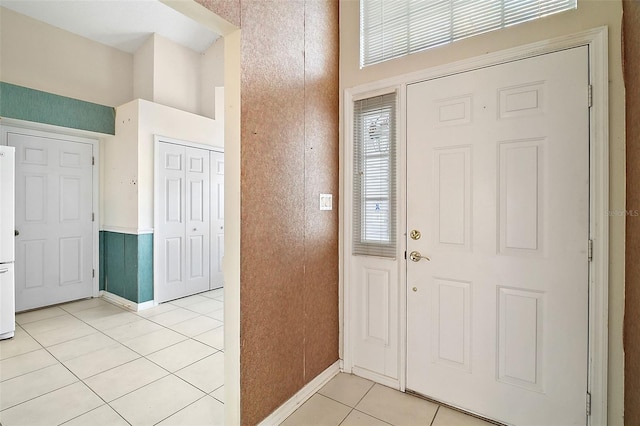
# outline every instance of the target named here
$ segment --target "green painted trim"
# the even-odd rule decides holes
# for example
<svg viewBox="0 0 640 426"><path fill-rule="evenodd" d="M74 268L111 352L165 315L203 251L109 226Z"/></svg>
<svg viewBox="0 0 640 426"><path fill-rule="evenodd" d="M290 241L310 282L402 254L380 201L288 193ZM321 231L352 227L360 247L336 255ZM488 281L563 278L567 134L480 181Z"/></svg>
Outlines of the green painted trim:
<svg viewBox="0 0 640 426"><path fill-rule="evenodd" d="M10 118L96 132L115 135L115 112L114 108L32 89L3 82L0 82L0 117Z"/></svg>
<svg viewBox="0 0 640 426"><path fill-rule="evenodd" d="M153 300L154 296L153 279L153 234L143 234L138 236L138 290L138 303L141 303Z"/></svg>
<svg viewBox="0 0 640 426"><path fill-rule="evenodd" d="M114 294L136 303L141 303L153 300L153 234L134 235L107 231L100 231L100 247L101 271L100 276L101 284L100 288Z"/></svg>

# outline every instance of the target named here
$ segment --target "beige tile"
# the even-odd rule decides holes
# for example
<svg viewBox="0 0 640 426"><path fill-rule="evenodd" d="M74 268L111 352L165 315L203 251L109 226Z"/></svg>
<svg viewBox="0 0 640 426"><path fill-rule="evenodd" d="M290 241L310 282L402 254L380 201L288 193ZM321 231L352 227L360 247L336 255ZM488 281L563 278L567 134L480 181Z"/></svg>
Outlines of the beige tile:
<svg viewBox="0 0 640 426"><path fill-rule="evenodd" d="M194 318L201 315L197 313L183 308L177 308L177 309L149 317L147 318L154 322L164 326L170 326L189 319Z"/></svg>
<svg viewBox="0 0 640 426"><path fill-rule="evenodd" d="M81 310L74 313L74 316L88 323L114 315L128 312L125 310L105 302L102 302L102 304L98 306L87 309Z"/></svg>
<svg viewBox="0 0 640 426"><path fill-rule="evenodd" d="M302 425L309 426L337 426L346 418L351 409L345 405L318 394L315 394L282 423L283 426L298 426Z"/></svg>
<svg viewBox="0 0 640 426"><path fill-rule="evenodd" d="M15 319L17 324L28 324L28 323L51 318L66 314L66 312L58 307L50 307L16 314Z"/></svg>
<svg viewBox="0 0 640 426"><path fill-rule="evenodd" d="M40 349L0 361L0 381L4 381L34 371L56 364L57 364L57 360L44 349Z"/></svg>
<svg viewBox="0 0 640 426"><path fill-rule="evenodd" d="M214 398L223 403L224 403L225 399L224 390L224 386L222 386L210 393L210 396L214 397Z"/></svg>
<svg viewBox="0 0 640 426"><path fill-rule="evenodd" d="M222 322L224 322L224 310L225 309L216 311L206 314L206 315L210 317L218 320Z"/></svg>
<svg viewBox="0 0 640 426"><path fill-rule="evenodd" d="M58 344L79 338L97 332L94 328L81 321L77 320L76 321L63 327L48 331L31 334L37 341L41 344L46 347Z"/></svg>
<svg viewBox="0 0 640 426"><path fill-rule="evenodd" d="M491 426L492 424L475 417L453 410L443 406L440 406L433 422L431 426Z"/></svg>
<svg viewBox="0 0 640 426"><path fill-rule="evenodd" d="M170 346L187 339L187 337L168 329L163 329L138 337L122 341L122 343L136 352L142 355L147 355Z"/></svg>
<svg viewBox="0 0 640 426"><path fill-rule="evenodd" d="M88 324L95 328L99 330L104 331L130 323L139 320L139 317L133 313L129 312L122 312L116 314L105 317L95 319L86 321Z"/></svg>
<svg viewBox="0 0 640 426"><path fill-rule="evenodd" d="M351 407L355 407L357 404L371 388L374 383L370 381L351 374L339 373L318 392L319 393L328 397Z"/></svg>
<svg viewBox="0 0 640 426"><path fill-rule="evenodd" d="M207 393L211 392L224 384L224 352L218 352L177 371L175 374L194 386Z"/></svg>
<svg viewBox="0 0 640 426"><path fill-rule="evenodd" d="M196 336L193 338L216 349L220 350L224 350L224 327L219 327Z"/></svg>
<svg viewBox="0 0 640 426"><path fill-rule="evenodd" d="M3 410L68 385L79 380L59 363L51 366L35 371L4 381L0 383L0 410Z"/></svg>
<svg viewBox="0 0 640 426"><path fill-rule="evenodd" d="M42 319L24 324L21 325L24 329L26 331L33 336L37 334L50 332L57 329L64 328L82 323L83 322L69 314L65 313L65 314L54 316L56 317Z"/></svg>
<svg viewBox="0 0 640 426"><path fill-rule="evenodd" d="M357 410L353 410L341 424L341 426L387 426L390 424L383 421L370 416ZM425 425L429 425L426 422Z"/></svg>
<svg viewBox="0 0 640 426"><path fill-rule="evenodd" d="M139 354L122 345L119 344L102 349L65 361L64 365L80 378L85 379L94 375L126 363L140 357Z"/></svg>
<svg viewBox="0 0 640 426"><path fill-rule="evenodd" d="M224 289L223 288L219 288L219 289L212 290L202 293L198 294L201 296L209 298L214 298L223 297L224 293Z"/></svg>
<svg viewBox="0 0 640 426"><path fill-rule="evenodd" d="M160 426L185 425L224 425L224 404L209 396L205 396L197 401L157 424Z"/></svg>
<svg viewBox="0 0 640 426"><path fill-rule="evenodd" d="M94 330L94 332L85 336L48 347L48 351L52 353L59 361L66 361L98 350L117 345L116 341L101 333Z"/></svg>
<svg viewBox="0 0 640 426"><path fill-rule="evenodd" d="M175 376L169 375L113 401L110 405L133 426L144 425L153 425L173 414L204 396L202 392Z"/></svg>
<svg viewBox="0 0 640 426"><path fill-rule="evenodd" d="M85 383L101 397L106 401L109 402L146 385L169 374L168 372L145 358L140 358L103 372L85 380Z"/></svg>
<svg viewBox="0 0 640 426"><path fill-rule="evenodd" d="M59 306L60 308L70 313L75 313L80 311L103 306L112 305L102 298L90 298L67 303Z"/></svg>
<svg viewBox="0 0 640 426"><path fill-rule="evenodd" d="M103 401L81 382L78 382L31 400L4 411L0 412L0 422L5 426L22 425L35 426L39 425L48 426L61 424L82 414L92 410L104 404Z"/></svg>
<svg viewBox="0 0 640 426"><path fill-rule="evenodd" d="M190 339L153 353L147 356L148 359L159 365L169 371L174 372L198 361L212 354L216 351L208 346L196 341Z"/></svg>
<svg viewBox="0 0 640 426"><path fill-rule="evenodd" d="M205 301L209 299L199 295L194 295L190 296L174 300L170 302L168 302L177 306L184 307L197 303Z"/></svg>
<svg viewBox="0 0 640 426"><path fill-rule="evenodd" d="M0 360L6 359L15 356L30 352L36 350L43 348L37 341L30 336L20 327L16 326L15 334L13 338L0 341Z"/></svg>
<svg viewBox="0 0 640 426"><path fill-rule="evenodd" d="M135 321L131 322L104 331L104 333L116 340L122 341L138 337L161 329L163 327L151 321L139 318Z"/></svg>
<svg viewBox="0 0 640 426"><path fill-rule="evenodd" d="M116 412L109 406L105 404L95 409L73 419L68 422L64 423L64 426L128 426L129 424Z"/></svg>
<svg viewBox="0 0 640 426"><path fill-rule="evenodd" d="M360 411L387 422L396 425L428 425L432 421L437 409L437 405L425 400L420 399L381 385L375 384L355 408Z"/></svg>
<svg viewBox="0 0 640 426"><path fill-rule="evenodd" d="M222 322L206 316L202 315L173 325L172 324L169 328L179 333L192 337L216 328L222 326Z"/></svg>
<svg viewBox="0 0 640 426"><path fill-rule="evenodd" d="M168 312L172 310L178 309L179 307L170 303L164 303L157 306L136 312L137 315L146 318Z"/></svg>
<svg viewBox="0 0 640 426"><path fill-rule="evenodd" d="M185 310L186 309L202 314L206 314L221 310L224 308L223 302L213 299L209 299L204 301L192 304L185 306Z"/></svg>

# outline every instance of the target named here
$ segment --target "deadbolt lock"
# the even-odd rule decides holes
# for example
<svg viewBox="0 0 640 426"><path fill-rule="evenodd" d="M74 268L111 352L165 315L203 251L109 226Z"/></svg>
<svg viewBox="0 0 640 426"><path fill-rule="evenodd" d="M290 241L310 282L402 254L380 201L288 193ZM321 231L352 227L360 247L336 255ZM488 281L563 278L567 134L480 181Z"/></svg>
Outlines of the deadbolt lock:
<svg viewBox="0 0 640 426"><path fill-rule="evenodd" d="M414 240L419 240L421 237L421 232L415 229L410 232L410 237Z"/></svg>

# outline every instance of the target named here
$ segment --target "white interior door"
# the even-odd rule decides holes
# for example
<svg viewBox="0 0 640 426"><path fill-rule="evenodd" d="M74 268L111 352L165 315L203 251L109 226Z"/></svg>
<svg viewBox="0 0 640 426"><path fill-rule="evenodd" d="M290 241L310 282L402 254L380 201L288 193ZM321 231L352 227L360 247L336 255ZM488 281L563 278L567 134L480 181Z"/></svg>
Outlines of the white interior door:
<svg viewBox="0 0 640 426"><path fill-rule="evenodd" d="M210 289L223 288L224 282L222 267L222 261L224 254L224 152L210 151L211 178L211 216L211 270Z"/></svg>
<svg viewBox="0 0 640 426"><path fill-rule="evenodd" d="M9 132L7 136L9 145L16 147L16 230L20 233L16 237L15 283L16 287L16 312L92 296L93 292L93 252L94 248L93 233L93 170L92 160L93 146L89 143L83 143L56 138Z"/></svg>
<svg viewBox="0 0 640 426"><path fill-rule="evenodd" d="M209 281L210 220L209 189L209 151L170 143L158 143L159 155L158 173L159 187L157 205L159 209L159 223L154 233L159 243L154 246L160 251L155 258L158 263L155 281L156 301L161 302L208 290L210 286Z"/></svg>
<svg viewBox="0 0 640 426"><path fill-rule="evenodd" d="M408 252L417 251L431 260L407 260L407 388L452 405L514 425L586 424L588 338L589 147L588 76L588 47L582 47L410 85L407 90L407 176L408 229L422 232L420 239L408 238Z"/></svg>

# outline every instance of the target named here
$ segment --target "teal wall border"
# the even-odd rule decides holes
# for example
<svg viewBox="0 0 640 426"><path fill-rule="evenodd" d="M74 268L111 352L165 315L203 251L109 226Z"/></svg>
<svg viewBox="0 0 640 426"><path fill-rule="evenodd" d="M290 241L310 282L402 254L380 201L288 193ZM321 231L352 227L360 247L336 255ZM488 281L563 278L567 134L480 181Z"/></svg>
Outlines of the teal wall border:
<svg viewBox="0 0 640 426"><path fill-rule="evenodd" d="M115 109L110 107L32 89L3 82L0 82L0 117L10 118L96 132L115 135Z"/></svg>
<svg viewBox="0 0 640 426"><path fill-rule="evenodd" d="M100 289L119 296L136 303L142 303L153 300L153 234L144 234L136 235L105 231L100 231Z"/></svg>

